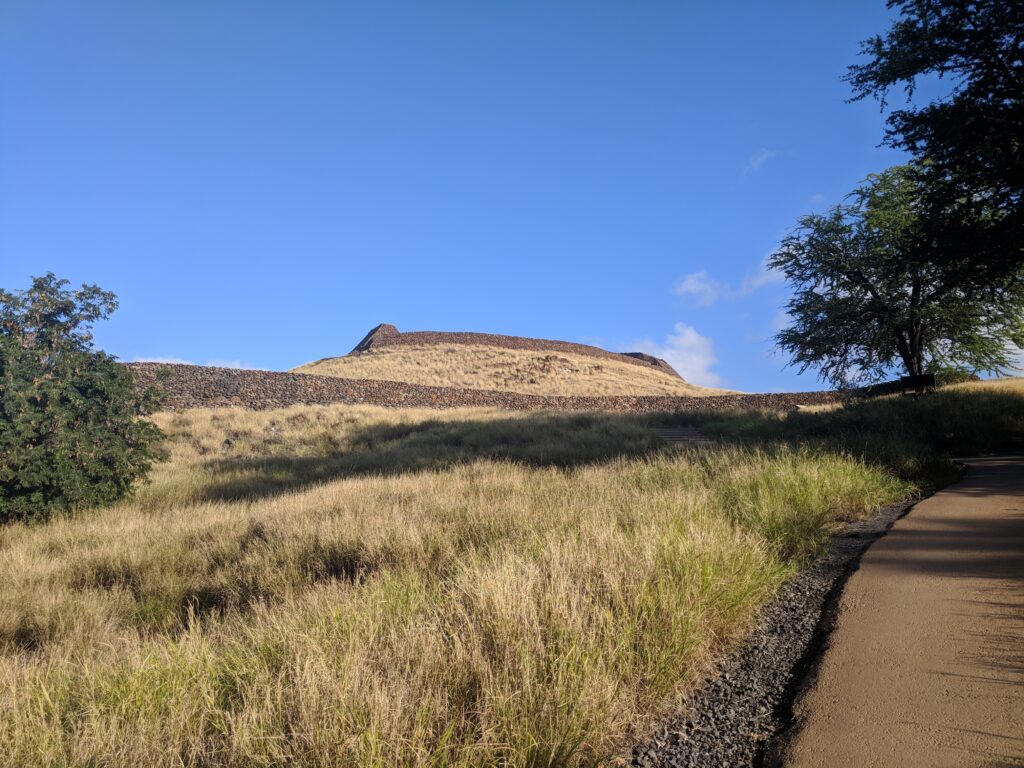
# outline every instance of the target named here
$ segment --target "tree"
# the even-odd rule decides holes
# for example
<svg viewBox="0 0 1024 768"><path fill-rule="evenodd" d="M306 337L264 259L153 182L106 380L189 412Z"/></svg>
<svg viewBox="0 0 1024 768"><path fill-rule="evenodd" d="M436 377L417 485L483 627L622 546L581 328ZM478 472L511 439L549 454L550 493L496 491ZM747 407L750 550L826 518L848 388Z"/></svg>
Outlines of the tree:
<svg viewBox="0 0 1024 768"><path fill-rule="evenodd" d="M910 375L951 370L1000 373L1011 366L1008 344L1024 346L1024 280L1018 277L997 283L986 280L966 281L961 273L936 259L920 203L926 195L925 178L910 166L899 166L870 177L842 203L825 214L806 215L769 260L770 267L782 272L795 291L787 307L793 324L776 335L777 344L802 371L814 366L824 380L843 386L882 379L900 364Z"/></svg>
<svg viewBox="0 0 1024 768"><path fill-rule="evenodd" d="M129 493L135 481L145 475L154 459L153 444L162 434L156 426L142 418L157 406L153 392L137 393L132 374L110 356L93 349L90 327L98 320L107 318L118 306L114 295L90 284L73 291L51 273L34 279L30 289L13 293L0 290L0 521L43 519L58 511L113 501Z"/></svg>
<svg viewBox="0 0 1024 768"><path fill-rule="evenodd" d="M933 239L943 245L936 257L958 265L962 274L983 272L999 277L1019 271L1024 263L1024 3L1006 0L889 0L888 7L898 9L899 15L886 35L863 41L861 51L869 60L849 68L846 78L854 92L853 101L874 95L886 109L889 92L902 84L908 105L890 113L884 143L909 151L922 163L921 170L929 175L928 196L923 200ZM947 96L916 108L910 103L921 78L950 78L952 86Z"/></svg>

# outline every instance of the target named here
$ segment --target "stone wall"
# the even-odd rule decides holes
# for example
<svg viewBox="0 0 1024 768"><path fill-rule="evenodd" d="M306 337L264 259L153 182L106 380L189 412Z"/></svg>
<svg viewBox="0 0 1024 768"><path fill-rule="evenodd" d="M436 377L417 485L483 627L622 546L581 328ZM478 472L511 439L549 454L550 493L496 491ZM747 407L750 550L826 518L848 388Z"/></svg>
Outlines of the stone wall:
<svg viewBox="0 0 1024 768"><path fill-rule="evenodd" d="M240 407L261 410L300 404L368 404L389 407L426 408L488 407L514 411L531 410L633 412L669 412L682 410L751 407L791 410L798 406L836 402L842 396L833 392L817 392L703 397L643 396L545 396L494 391L436 387L386 381L338 378L300 374L159 363L129 363L128 367L142 386L155 385L165 392L164 407L170 410L200 407Z"/></svg>
<svg viewBox="0 0 1024 768"><path fill-rule="evenodd" d="M563 352L657 368L680 378L679 374L665 360L641 352L619 353L611 352L594 346L570 342L493 334L468 332L438 332L432 331L400 332L395 325L381 324L370 331L349 354L358 354L385 347L407 345L465 345L486 346L510 349L547 352Z"/></svg>

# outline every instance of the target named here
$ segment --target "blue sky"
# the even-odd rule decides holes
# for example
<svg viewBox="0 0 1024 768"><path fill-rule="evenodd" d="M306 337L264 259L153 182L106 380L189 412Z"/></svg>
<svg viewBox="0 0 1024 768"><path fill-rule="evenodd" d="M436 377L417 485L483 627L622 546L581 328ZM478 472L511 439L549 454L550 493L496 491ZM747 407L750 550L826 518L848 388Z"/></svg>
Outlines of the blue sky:
<svg viewBox="0 0 1024 768"><path fill-rule="evenodd" d="M579 341L667 356L690 380L754 391L816 388L814 374L798 377L770 348L789 291L761 263L800 215L835 203L864 176L900 161L898 153L879 147L884 119L874 102L849 104L841 75L856 58L859 41L889 26L883 0L703 3L614 1L259 2L186 0L164 3L7 0L0 5L0 286L15 290L46 271L116 291L122 308L96 331L97 344L124 359L163 358L284 369L309 360L347 352L375 323L391 322L403 330L473 330Z"/></svg>

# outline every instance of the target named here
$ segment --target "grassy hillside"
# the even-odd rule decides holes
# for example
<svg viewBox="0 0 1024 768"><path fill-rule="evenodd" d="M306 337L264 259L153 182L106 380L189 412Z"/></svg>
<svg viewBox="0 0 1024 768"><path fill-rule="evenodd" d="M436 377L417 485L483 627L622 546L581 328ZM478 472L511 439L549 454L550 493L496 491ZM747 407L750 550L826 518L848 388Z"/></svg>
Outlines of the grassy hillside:
<svg viewBox="0 0 1024 768"><path fill-rule="evenodd" d="M959 433L975 449L1001 447L1024 429L1024 397L1018 388L956 390L916 401L894 398L821 413L688 415L726 442L721 448L689 452L660 449L649 434L649 423L680 418L403 411L338 406L300 407L255 413L232 409L161 414L168 459L134 501L37 526L13 525L0 529L0 677L0 765L203 766L594 765L624 753L633 734L679 698L745 632L757 608L820 547L836 524L912 494L919 485L950 474L942 453Z"/></svg>
<svg viewBox="0 0 1024 768"><path fill-rule="evenodd" d="M428 385L495 390L547 395L671 395L694 396L721 394L726 391L694 386L663 370L612 359L597 358L566 352L538 352L495 347L449 344L445 345L406 345L380 348L356 355L325 359L295 368L293 372L350 378L378 379Z"/></svg>

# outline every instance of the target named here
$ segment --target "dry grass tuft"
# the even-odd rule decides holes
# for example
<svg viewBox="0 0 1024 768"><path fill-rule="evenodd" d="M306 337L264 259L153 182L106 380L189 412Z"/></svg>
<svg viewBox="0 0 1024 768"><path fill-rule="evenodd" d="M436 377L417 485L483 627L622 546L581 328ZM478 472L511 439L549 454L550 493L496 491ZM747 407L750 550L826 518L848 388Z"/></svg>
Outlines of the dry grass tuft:
<svg viewBox="0 0 1024 768"><path fill-rule="evenodd" d="M397 411L331 405L258 412L223 410L160 414L169 459L131 502L37 526L0 528L0 650L0 765L145 766L578 766L608 763L624 752L633 733L675 702L748 627L757 608L821 545L830 526L909 495L912 486L849 455L780 445L691 452L658 451L642 417Z"/></svg>
<svg viewBox="0 0 1024 768"><path fill-rule="evenodd" d="M730 391L692 385L662 370L612 359L598 358L564 352L539 352L473 345L448 344L385 347L356 355L326 359L294 368L293 372L348 378L387 380L425 385L494 390L543 395L590 395L594 396L639 395L705 396L725 394Z"/></svg>

